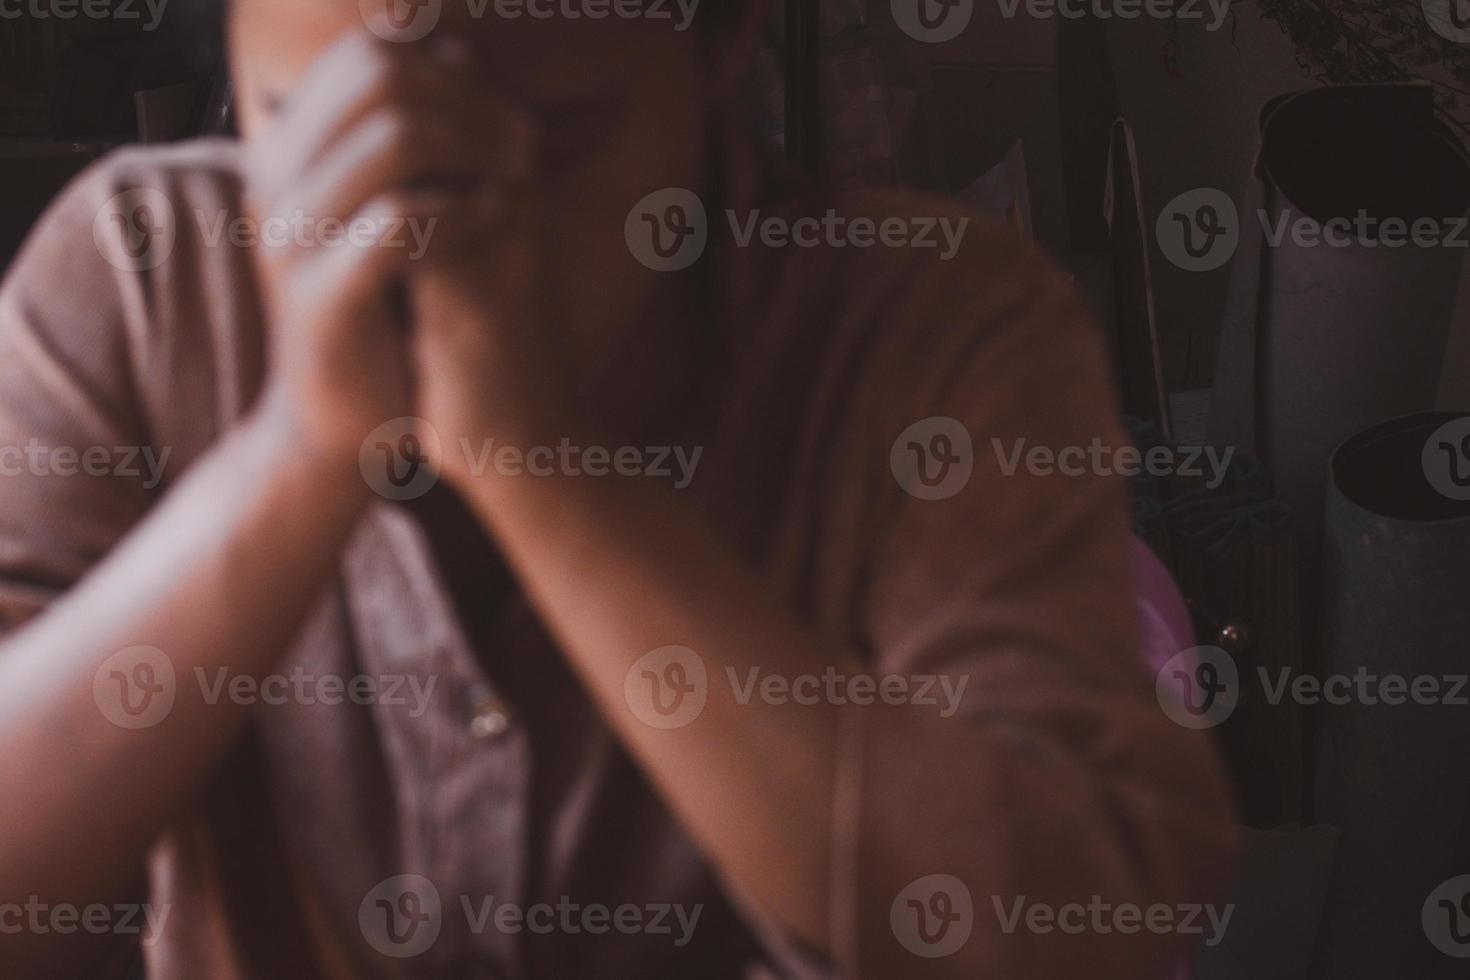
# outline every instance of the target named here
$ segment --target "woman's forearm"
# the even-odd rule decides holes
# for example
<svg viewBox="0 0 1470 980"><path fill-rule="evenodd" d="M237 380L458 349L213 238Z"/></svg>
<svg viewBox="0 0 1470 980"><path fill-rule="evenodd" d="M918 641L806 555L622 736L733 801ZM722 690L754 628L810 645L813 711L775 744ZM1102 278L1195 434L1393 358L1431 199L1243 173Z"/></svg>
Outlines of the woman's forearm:
<svg viewBox="0 0 1470 980"><path fill-rule="evenodd" d="M849 678L858 668L844 652L827 650L767 598L683 499L629 481L483 476L464 489L482 519L492 529L539 611L614 729L712 860L788 929L815 949L827 949L831 834L839 709L824 698L765 698L759 693L762 682L821 676L830 669ZM688 669L676 676L654 663L644 678L642 656L669 645L689 648L704 668L703 704L695 717L659 719L654 698L668 708L678 694L664 679L696 683Z"/></svg>
<svg viewBox="0 0 1470 980"><path fill-rule="evenodd" d="M212 450L128 538L70 593L0 646L0 800L0 894L76 902L107 894L135 876L148 845L236 731L245 709L197 679L224 669L233 675L265 672L284 653L313 600L318 597L369 494L352 460L308 451L270 398L249 420ZM4 960L24 949L23 936L6 937Z"/></svg>
<svg viewBox="0 0 1470 980"><path fill-rule="evenodd" d="M619 738L711 861L791 935L838 960L856 954L855 934L869 954L862 976L1076 975L1080 968L1108 977L1148 975L1146 960L1167 954L1168 936L1141 942L1119 935L1005 937L978 927L983 902L1034 894L1101 895L1113 903L1143 907L1186 896L1191 844L1215 854L1221 811L1197 787L1160 773L1176 763L1187 773L1208 768L1200 745L1172 742L1167 722L1126 688L1070 687L1039 675L1033 692L1059 711L1018 738L1012 734L1021 723L986 725L874 696L900 675L872 676L865 696L853 681L874 669L800 626L758 584L686 501L633 481L498 476L489 471L464 486L482 520L492 529L541 615ZM890 938L891 903L910 885L940 872L975 887L976 936L960 955L926 960ZM840 802L849 828L863 816L862 878L848 878L856 841L836 841L842 727L859 720L869 731L861 778L886 780L888 787ZM1132 748L1102 759L1073 751L1065 727L1087 721ZM644 654L672 644L689 648L703 671L702 685L693 668L645 670ZM956 709L969 677L937 674L948 711ZM703 688L699 711L681 709L678 688L698 705ZM836 676L839 694L810 680ZM1147 857L1131 849L1135 838L1151 842ZM879 797L888 801L865 813L854 810Z"/></svg>

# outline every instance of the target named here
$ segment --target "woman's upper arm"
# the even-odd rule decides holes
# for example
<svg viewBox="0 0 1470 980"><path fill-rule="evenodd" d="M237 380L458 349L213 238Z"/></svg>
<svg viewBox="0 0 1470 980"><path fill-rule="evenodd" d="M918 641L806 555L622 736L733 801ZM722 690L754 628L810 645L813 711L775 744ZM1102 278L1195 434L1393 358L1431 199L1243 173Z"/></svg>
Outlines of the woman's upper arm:
<svg viewBox="0 0 1470 980"><path fill-rule="evenodd" d="M878 450L891 454L892 475L867 582L862 620L876 675L901 678L911 696L904 705L872 711L847 745L845 782L854 795L848 844L854 850L856 921L887 926L858 937L864 976L907 967L913 976L1038 975L1149 976L1178 946L1178 936L1036 933L1005 918L1039 903L1050 911L1097 896L1115 906L1181 903L1208 894L1229 847L1231 811L1211 747L1197 734L1174 726L1157 706L1137 642L1134 596L1129 573L1126 486L1106 452L1125 445L1101 339L1068 286L1018 243L978 264L989 279L970 305L945 304L955 322L929 332L931 371L888 413ZM968 908L968 939L949 956L939 956L942 911Z"/></svg>

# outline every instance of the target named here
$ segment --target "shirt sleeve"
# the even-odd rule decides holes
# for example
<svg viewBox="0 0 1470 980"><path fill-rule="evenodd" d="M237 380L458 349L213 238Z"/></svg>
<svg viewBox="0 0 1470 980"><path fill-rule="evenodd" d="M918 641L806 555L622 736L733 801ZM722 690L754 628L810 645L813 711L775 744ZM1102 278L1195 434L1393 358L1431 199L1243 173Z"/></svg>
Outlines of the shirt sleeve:
<svg viewBox="0 0 1470 980"><path fill-rule="evenodd" d="M115 172L103 163L78 178L47 211L0 284L0 636L21 627L85 576L140 520L157 492L159 454L149 445L137 409L128 323L145 304L145 285L110 248L118 244L109 214L117 210ZM89 936L79 933L57 946L52 969L99 977L128 976L137 958L136 939L123 933ZM140 867L139 878L117 900L140 903L147 892Z"/></svg>
<svg viewBox="0 0 1470 980"><path fill-rule="evenodd" d="M834 948L844 977L1169 978L1189 936L1179 927L1191 904L1207 901L1231 853L1231 809L1213 748L1200 734L1175 726L1161 710L1139 648L1128 553L1126 486L1105 449L1124 446L1101 340L1069 286L1039 257L1009 239L980 245L895 327L915 355L893 351L884 361L909 375L883 410L867 455L881 455L892 473L869 475L885 487L860 617L875 678L905 685L906 697L846 714L835 817Z"/></svg>
<svg viewBox="0 0 1470 980"><path fill-rule="evenodd" d="M130 313L143 305L147 283L113 249L119 229L109 218L118 208L112 171L103 164L80 177L47 212L0 285L0 629L13 629L36 614L94 567L141 517L157 488L159 453L148 443L137 409L129 337Z"/></svg>

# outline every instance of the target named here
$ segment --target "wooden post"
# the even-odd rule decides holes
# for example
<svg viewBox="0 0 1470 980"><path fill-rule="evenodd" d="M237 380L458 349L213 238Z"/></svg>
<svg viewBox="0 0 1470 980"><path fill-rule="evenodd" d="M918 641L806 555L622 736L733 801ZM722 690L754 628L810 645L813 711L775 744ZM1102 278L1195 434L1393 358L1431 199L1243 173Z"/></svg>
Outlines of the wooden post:
<svg viewBox="0 0 1470 980"><path fill-rule="evenodd" d="M784 0L785 36L785 80L786 148L789 156L814 177L821 174L821 150L822 134L820 96L820 0Z"/></svg>

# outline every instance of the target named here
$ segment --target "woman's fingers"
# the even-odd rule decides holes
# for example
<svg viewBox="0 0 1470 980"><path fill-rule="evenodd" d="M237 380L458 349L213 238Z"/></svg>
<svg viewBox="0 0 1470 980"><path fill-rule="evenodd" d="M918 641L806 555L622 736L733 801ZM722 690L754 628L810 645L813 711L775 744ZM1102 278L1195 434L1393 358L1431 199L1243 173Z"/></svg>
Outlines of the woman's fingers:
<svg viewBox="0 0 1470 980"><path fill-rule="evenodd" d="M386 54L355 33L334 44L307 72L301 83L282 103L268 130L247 146L246 163L253 195L258 199L273 199L294 181L325 148L333 144L367 106L381 103L393 88L388 77Z"/></svg>
<svg viewBox="0 0 1470 980"><path fill-rule="evenodd" d="M518 160L494 148L483 134L469 134L437 118L411 118L400 112L384 110L369 115L308 174L289 196L270 206L275 213L287 210L303 211L307 218L336 218L352 214L376 196L393 191L436 191L483 196L491 189L499 192L530 180L528 155ZM453 222L454 213L443 216Z"/></svg>
<svg viewBox="0 0 1470 980"><path fill-rule="evenodd" d="M301 306L311 305L313 297L333 296L332 308L350 315L334 332L350 334L377 326L382 315L409 314L409 307L389 311L384 295L402 285L406 299L413 280L437 270L484 263L482 279L497 283L503 272L500 249L487 243L508 241L510 207L496 193L467 194L429 189L420 191L396 190L380 194L352 213L343 223L348 232L328 243L319 245L290 281L299 294L289 298ZM396 328L408 325L400 320L391 325Z"/></svg>
<svg viewBox="0 0 1470 980"><path fill-rule="evenodd" d="M308 292L319 286L324 293L329 289L339 295L357 296L363 300L358 313L381 300L381 291L392 283L405 281L415 254L407 245L388 240L411 219L416 220L427 203L420 198L410 194L394 193L377 197L351 216L345 223L375 230L369 242L346 237L338 244L321 248L297 284Z"/></svg>
<svg viewBox="0 0 1470 980"><path fill-rule="evenodd" d="M419 147L400 140L400 147L422 160L434 153L441 162L459 163L492 179L515 179L528 174L535 152L535 129L528 114L493 92L487 82L459 53L441 56L440 51L458 51L458 47L433 44L391 44L355 33L330 49L289 99L275 125L255 144L247 161L254 201L275 201L317 167L325 165L344 143L361 143L363 128L382 129L385 114L401 120L398 124L421 143Z"/></svg>
<svg viewBox="0 0 1470 980"><path fill-rule="evenodd" d="M536 133L530 118L506 100L487 97L480 90L472 100L465 97L464 65L444 69L425 66L426 49L385 53L381 42L357 39L337 45L324 59L327 68L349 63L360 68L347 82L355 94L322 90L328 75L315 73L298 100L301 106L260 142L251 162L250 196L263 216L313 222L347 219L380 195L401 191L416 193L429 189L456 192L481 201L493 196L510 197L534 176ZM341 129L330 139L312 128L323 124ZM453 224L461 216L451 213L441 217ZM447 82L458 78L459 89Z"/></svg>

